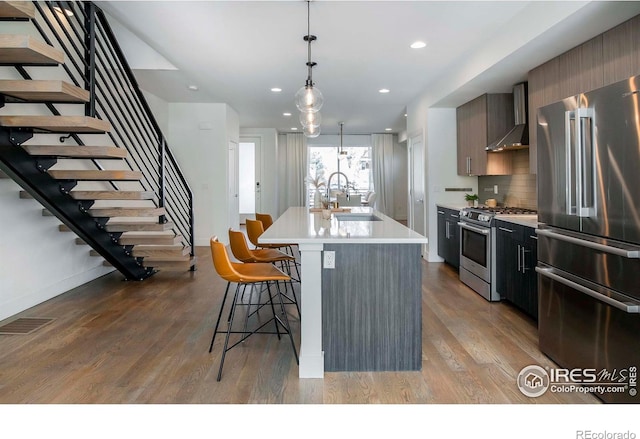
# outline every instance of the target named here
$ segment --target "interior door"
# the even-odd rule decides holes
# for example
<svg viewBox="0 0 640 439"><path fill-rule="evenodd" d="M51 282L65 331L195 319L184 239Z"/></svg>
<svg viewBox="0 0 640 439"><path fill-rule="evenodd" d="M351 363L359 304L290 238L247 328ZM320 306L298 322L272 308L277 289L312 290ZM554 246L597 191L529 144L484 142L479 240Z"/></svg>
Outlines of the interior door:
<svg viewBox="0 0 640 439"><path fill-rule="evenodd" d="M238 171L238 163L237 159L238 151L238 143L231 141L229 142L228 159L228 219L229 227L238 230L239 228L239 214Z"/></svg>
<svg viewBox="0 0 640 439"><path fill-rule="evenodd" d="M261 205L261 139L258 137L242 137L239 146L239 177L239 215L240 223L243 225L248 217L253 219L256 212L263 212Z"/></svg>
<svg viewBox="0 0 640 439"><path fill-rule="evenodd" d="M423 136L421 134L410 137L409 152L409 206L410 210L409 215L409 227L418 233L426 236L425 229L425 202L424 183ZM423 255L426 254L423 247Z"/></svg>

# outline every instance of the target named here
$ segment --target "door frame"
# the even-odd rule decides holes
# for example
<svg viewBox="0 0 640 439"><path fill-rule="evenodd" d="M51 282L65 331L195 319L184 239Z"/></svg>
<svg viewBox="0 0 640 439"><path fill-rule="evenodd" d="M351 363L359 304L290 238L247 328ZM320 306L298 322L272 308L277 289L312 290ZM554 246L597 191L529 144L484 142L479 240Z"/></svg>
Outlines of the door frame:
<svg viewBox="0 0 640 439"><path fill-rule="evenodd" d="M262 199L261 195L262 189L262 169L263 165L262 154L263 135L248 135L240 135L239 139L239 143L253 143L255 147L254 155L255 165L254 173L256 185L255 192L255 212L252 214L243 214L239 212L240 223L244 224L246 218L253 218L253 214L256 212L262 212ZM239 156L237 160L241 160Z"/></svg>
<svg viewBox="0 0 640 439"><path fill-rule="evenodd" d="M425 141L424 130L420 130L413 133L407 137L408 183L408 224L409 228L426 237L427 222L426 209L426 193L425 182L426 180L424 159L425 155ZM423 230L416 230L416 210L415 205L418 200L415 199L414 179L416 166L420 166L420 179L422 198L422 226ZM418 137L421 140L422 146L418 163L415 163L414 146ZM422 253L423 257L427 255L426 244L422 244Z"/></svg>

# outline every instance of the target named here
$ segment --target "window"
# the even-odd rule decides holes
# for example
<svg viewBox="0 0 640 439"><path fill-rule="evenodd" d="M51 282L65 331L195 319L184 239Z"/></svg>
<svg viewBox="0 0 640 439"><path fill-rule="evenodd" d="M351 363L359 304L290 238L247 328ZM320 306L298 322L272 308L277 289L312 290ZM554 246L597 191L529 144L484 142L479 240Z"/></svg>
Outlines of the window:
<svg viewBox="0 0 640 439"><path fill-rule="evenodd" d="M350 195L359 194L364 196L367 192L373 190L373 183L371 173L371 146L346 146L342 148L344 154L339 154L340 146L309 146L308 152L309 162L308 174L313 180L317 175L321 175L325 183L334 172L340 172L345 174L348 181L348 187L343 175L335 175L331 180L331 191L348 191ZM309 183L308 188L308 199L312 205L316 189L314 183ZM325 185L321 190L323 194L328 190Z"/></svg>

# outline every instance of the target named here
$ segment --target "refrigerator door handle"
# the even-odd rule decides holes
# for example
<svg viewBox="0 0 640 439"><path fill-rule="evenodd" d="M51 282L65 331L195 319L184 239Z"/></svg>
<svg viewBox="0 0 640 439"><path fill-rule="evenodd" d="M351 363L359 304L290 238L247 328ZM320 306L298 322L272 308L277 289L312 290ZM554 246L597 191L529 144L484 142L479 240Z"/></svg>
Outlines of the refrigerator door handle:
<svg viewBox="0 0 640 439"><path fill-rule="evenodd" d="M574 145L572 141L572 120L575 126L575 111L565 111L565 187L566 193L565 197L566 205L566 214L571 216L575 215L573 199L574 179L572 165L572 160Z"/></svg>
<svg viewBox="0 0 640 439"><path fill-rule="evenodd" d="M630 314L635 314L640 313L640 305L632 302L622 302L600 293L592 289L577 283L553 272L553 268L536 267L535 270L541 275L563 284L575 290L583 293L593 298Z"/></svg>
<svg viewBox="0 0 640 439"><path fill-rule="evenodd" d="M595 192L594 167L593 163L595 158L592 141L593 111L591 108L581 108L576 110L575 115L576 163L576 170L575 174L576 184L576 216L588 218L594 216L593 201Z"/></svg>
<svg viewBox="0 0 640 439"><path fill-rule="evenodd" d="M536 229L536 234L553 239L555 239L590 248L618 256L630 259L636 259L640 258L640 247L628 245L618 247L616 246L602 244L595 242L581 239L561 233L546 229Z"/></svg>

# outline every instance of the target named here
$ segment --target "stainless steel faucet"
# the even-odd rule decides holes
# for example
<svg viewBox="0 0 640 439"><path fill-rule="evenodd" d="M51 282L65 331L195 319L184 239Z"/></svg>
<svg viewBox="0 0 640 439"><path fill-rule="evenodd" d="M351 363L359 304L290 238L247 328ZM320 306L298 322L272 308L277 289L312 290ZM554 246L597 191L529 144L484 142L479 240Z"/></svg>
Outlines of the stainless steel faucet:
<svg viewBox="0 0 640 439"><path fill-rule="evenodd" d="M345 180L346 180L346 184L345 189L346 187L345 193L349 194L348 193L348 187L349 183L347 175L342 172L334 172L328 177L327 184L327 199L329 199L331 195L331 181L333 176L337 174L340 175L344 176ZM339 187L339 179L338 181L338 189Z"/></svg>

